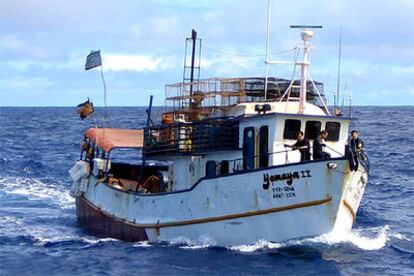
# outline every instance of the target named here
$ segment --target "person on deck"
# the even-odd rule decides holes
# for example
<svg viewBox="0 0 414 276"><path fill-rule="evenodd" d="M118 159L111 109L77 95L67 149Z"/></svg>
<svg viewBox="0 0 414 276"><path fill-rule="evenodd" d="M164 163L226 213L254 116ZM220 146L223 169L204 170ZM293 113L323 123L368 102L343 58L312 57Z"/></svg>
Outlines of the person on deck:
<svg viewBox="0 0 414 276"><path fill-rule="evenodd" d="M311 160L310 149L310 145L309 140L305 138L303 131L299 131L297 135L297 139L296 143L291 147L295 150L299 150L299 151L301 155L301 162Z"/></svg>
<svg viewBox="0 0 414 276"><path fill-rule="evenodd" d="M331 158L331 155L328 153L324 151L324 147L326 147L325 140L328 136L328 132L326 130L322 130L316 139L314 140L313 145L313 158L314 160L327 159Z"/></svg>
<svg viewBox="0 0 414 276"><path fill-rule="evenodd" d="M350 158L350 166L351 170L355 171L358 170L359 162L358 158L359 159L362 155L363 158L363 147L364 143L363 142L358 136L359 136L357 131L352 129L351 133L351 137L348 141L346 148L346 152Z"/></svg>
<svg viewBox="0 0 414 276"><path fill-rule="evenodd" d="M354 130L352 130L351 133L351 137L349 141L348 140L348 144L350 148L353 152L360 153L363 149L363 145L364 145L363 141L359 138L359 134L358 131Z"/></svg>

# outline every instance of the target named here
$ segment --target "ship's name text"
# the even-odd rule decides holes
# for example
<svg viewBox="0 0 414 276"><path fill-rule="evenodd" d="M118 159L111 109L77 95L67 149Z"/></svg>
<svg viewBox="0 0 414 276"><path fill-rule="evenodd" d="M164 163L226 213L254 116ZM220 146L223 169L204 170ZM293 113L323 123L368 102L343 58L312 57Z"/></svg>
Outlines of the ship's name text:
<svg viewBox="0 0 414 276"><path fill-rule="evenodd" d="M297 171L280 174L269 175L268 173L263 174L263 189L267 190L270 186L272 183L272 185L279 181L286 181L287 185L292 185L294 179L308 178L312 177L311 174L311 170L306 170L302 171Z"/></svg>

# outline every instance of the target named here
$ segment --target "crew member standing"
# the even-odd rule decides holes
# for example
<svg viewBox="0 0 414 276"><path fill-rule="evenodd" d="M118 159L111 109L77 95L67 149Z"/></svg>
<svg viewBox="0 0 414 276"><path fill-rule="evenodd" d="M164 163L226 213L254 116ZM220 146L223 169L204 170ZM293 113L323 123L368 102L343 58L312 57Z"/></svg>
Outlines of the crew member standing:
<svg viewBox="0 0 414 276"><path fill-rule="evenodd" d="M291 146L294 149L300 150L299 151L301 155L301 162L309 160L311 160L310 149L310 145L309 140L305 138L304 133L301 131L299 131L297 135L297 140L295 144Z"/></svg>
<svg viewBox="0 0 414 276"><path fill-rule="evenodd" d="M359 134L358 131L354 130L352 130L351 133L351 137L348 143L348 144L350 148L353 152L359 153L362 151L364 142L359 138Z"/></svg>
<svg viewBox="0 0 414 276"><path fill-rule="evenodd" d="M359 159L361 152L362 154L363 146L363 141L357 136L359 136L357 131L352 129L351 133L351 137L348 141L348 147L347 145L348 151L347 151L350 158L350 169L355 171L358 170L359 162L358 157Z"/></svg>
<svg viewBox="0 0 414 276"><path fill-rule="evenodd" d="M322 130L316 139L314 140L313 145L313 159L316 160L323 159L327 159L331 158L331 155L328 153L324 151L324 147L326 147L325 140L328 136L328 132L326 130Z"/></svg>

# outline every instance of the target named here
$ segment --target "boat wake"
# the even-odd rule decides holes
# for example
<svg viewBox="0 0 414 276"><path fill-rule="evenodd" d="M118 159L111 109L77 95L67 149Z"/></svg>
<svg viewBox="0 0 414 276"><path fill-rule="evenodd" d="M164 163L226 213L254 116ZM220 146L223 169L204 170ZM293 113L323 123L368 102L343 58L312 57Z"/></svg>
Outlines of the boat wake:
<svg viewBox="0 0 414 276"><path fill-rule="evenodd" d="M230 249L241 252L251 252L284 248L294 246L309 246L328 245L330 246L340 244L350 244L355 247L364 250L378 250L384 247L391 238L410 241L406 236L391 231L388 225L377 227L373 227L354 229L349 233L337 233L333 232L312 238L308 238L278 243L270 242L262 240L252 245L244 245L227 247Z"/></svg>
<svg viewBox="0 0 414 276"><path fill-rule="evenodd" d="M354 229L349 233L337 233L333 232L315 237L287 241L278 243L261 240L253 244L247 245L229 246L225 249L246 253L244 252L257 252L275 250L298 246L313 246L317 247L332 246L344 244L348 244L356 248L369 251L374 250L379 250L385 246L392 238L410 241L410 239L399 233L393 232L388 225L385 225L380 227L371 227ZM149 247L153 246L158 247L177 247L183 249L194 249L217 248L216 242L208 237L201 237L197 240L193 240L183 237L178 237L178 238L165 242L154 242L156 243L143 242L135 243L133 247Z"/></svg>
<svg viewBox="0 0 414 276"><path fill-rule="evenodd" d="M78 244L81 246L88 246L106 242L121 242L111 238L100 238L92 236L80 234L77 228L73 228L69 226L57 226L51 227L47 225L34 225L26 219L12 216L0 216L0 237L6 237L11 240L16 240L21 244L32 244L39 247L48 247L57 246L70 243L73 244ZM49 217L47 218L51 219L53 218Z"/></svg>
<svg viewBox="0 0 414 276"><path fill-rule="evenodd" d="M43 180L31 178L19 177L5 177L0 179L0 189L9 195L17 195L26 196L28 200L38 200L58 205L61 208L66 209L75 208L74 199L69 195L69 191L64 185L64 184L56 180L51 179L47 179L47 184Z"/></svg>

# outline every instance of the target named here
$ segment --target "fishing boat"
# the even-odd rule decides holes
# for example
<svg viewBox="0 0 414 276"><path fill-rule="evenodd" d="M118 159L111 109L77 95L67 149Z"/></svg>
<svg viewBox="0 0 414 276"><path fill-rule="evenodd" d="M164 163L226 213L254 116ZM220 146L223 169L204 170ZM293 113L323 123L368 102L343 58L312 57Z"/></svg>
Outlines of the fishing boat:
<svg viewBox="0 0 414 276"><path fill-rule="evenodd" d="M321 82L313 81L309 74L311 43L315 26L295 26L301 29L302 45L296 48L297 56L303 52L303 60L293 62L294 72L301 74L299 78L285 79L267 76L259 77L199 79L200 66L196 55L202 44L195 31L187 40L190 56L185 62L183 82L166 85L166 108L158 122L151 123L152 103L147 111L147 125L141 129L91 128L86 131L82 142L80 158L70 172L74 182L71 192L76 198L77 217L79 224L97 234L127 241L172 241L182 238L193 241L208 240L219 246L250 244L262 240L276 242L319 235L333 231L349 232L355 222L356 214L368 182L369 162L363 151L355 151L347 147L350 124L354 118L332 114L327 106ZM312 148L322 129L327 131L324 141L324 158L303 159L299 150L291 145L295 144L298 132L302 131ZM266 67L273 63L266 55Z"/></svg>

